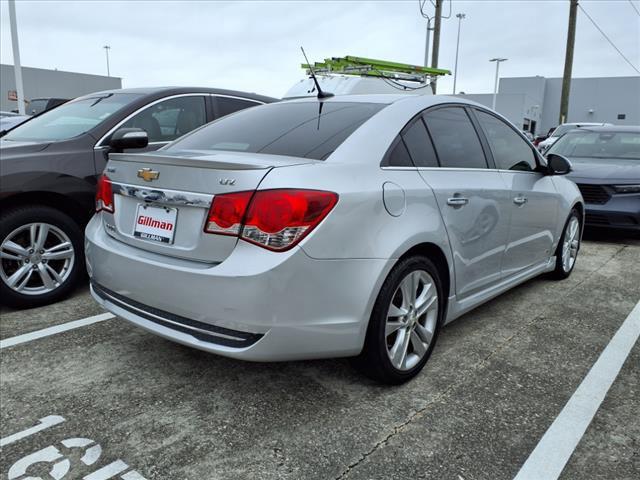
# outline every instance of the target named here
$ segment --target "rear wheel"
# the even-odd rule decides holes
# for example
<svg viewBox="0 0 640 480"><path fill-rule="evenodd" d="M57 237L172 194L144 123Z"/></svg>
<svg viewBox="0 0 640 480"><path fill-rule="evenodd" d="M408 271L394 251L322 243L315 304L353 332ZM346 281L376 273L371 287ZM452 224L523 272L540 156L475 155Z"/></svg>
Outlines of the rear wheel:
<svg viewBox="0 0 640 480"><path fill-rule="evenodd" d="M576 209L572 209L564 228L562 237L558 245L556 252L556 267L551 276L557 279L564 279L569 277L575 265L580 246L581 236L581 218L579 213Z"/></svg>
<svg viewBox="0 0 640 480"><path fill-rule="evenodd" d="M396 384L405 382L417 375L425 365L434 347L442 320L444 302L439 274L433 263L426 257L416 256L405 259L395 266L383 285L373 309L363 351L355 360L356 366L368 376L383 383Z"/></svg>
<svg viewBox="0 0 640 480"><path fill-rule="evenodd" d="M52 208L38 205L32 205L8 210L0 218L0 290L2 303L15 307L34 307L58 301L69 293L81 277L84 266L82 231L75 221L65 214Z"/></svg>

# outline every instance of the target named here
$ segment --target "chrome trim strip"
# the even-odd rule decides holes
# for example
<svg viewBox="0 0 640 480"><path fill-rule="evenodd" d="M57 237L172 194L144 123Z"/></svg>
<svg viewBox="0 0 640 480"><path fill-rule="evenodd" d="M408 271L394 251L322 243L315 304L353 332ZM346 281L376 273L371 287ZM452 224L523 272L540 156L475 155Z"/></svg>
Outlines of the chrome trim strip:
<svg viewBox="0 0 640 480"><path fill-rule="evenodd" d="M261 101L245 97L230 95L224 94L210 93L209 96L218 97L231 98L253 102L260 105L264 105L265 103Z"/></svg>
<svg viewBox="0 0 640 480"><path fill-rule="evenodd" d="M541 172L530 171L510 170L501 169L481 168L466 168L444 167L403 167L386 166L382 167L379 167L383 170L401 170L424 171L457 171L474 172L483 171L498 172L509 173L532 174L542 175Z"/></svg>
<svg viewBox="0 0 640 480"><path fill-rule="evenodd" d="M115 182L112 182L112 189L114 194L118 194L127 197L135 198L141 201L181 206L191 206L205 208L209 208L212 202L214 195L208 194L176 191L174 190L139 186Z"/></svg>
<svg viewBox="0 0 640 480"><path fill-rule="evenodd" d="M162 322L168 323L176 326L201 333L209 336L225 338L225 339L237 341L246 341L246 338L236 337L216 332L213 332L195 327L171 320L149 312L122 301L110 295L100 288L100 296L106 297L105 299L118 306L126 306L126 309L134 310L143 314L142 317L149 316L157 319Z"/></svg>
<svg viewBox="0 0 640 480"><path fill-rule="evenodd" d="M383 167L379 167L383 170L400 170L404 171L405 170L416 171L419 169L415 167L405 167L385 166L381 166Z"/></svg>

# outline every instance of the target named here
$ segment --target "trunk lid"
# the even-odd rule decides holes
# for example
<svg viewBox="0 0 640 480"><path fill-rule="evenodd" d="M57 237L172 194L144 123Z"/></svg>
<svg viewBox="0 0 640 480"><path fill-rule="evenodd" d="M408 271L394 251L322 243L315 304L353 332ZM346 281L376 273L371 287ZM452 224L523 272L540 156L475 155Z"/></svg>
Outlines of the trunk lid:
<svg viewBox="0 0 640 480"><path fill-rule="evenodd" d="M141 154L112 154L104 172L111 179L114 199L114 214L102 212L103 225L108 234L122 242L150 252L214 264L222 262L233 250L237 242L237 237L204 233L204 227L209 209L215 195L257 189L261 181L272 169L315 162L307 159L250 153L222 152L218 153L195 151L173 152L169 155L160 151Z"/></svg>

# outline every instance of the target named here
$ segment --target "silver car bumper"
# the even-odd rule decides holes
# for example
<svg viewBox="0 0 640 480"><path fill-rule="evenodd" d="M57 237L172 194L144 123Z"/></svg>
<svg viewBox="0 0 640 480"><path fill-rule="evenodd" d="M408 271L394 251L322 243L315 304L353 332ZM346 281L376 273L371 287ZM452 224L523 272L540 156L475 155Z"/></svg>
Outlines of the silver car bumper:
<svg viewBox="0 0 640 480"><path fill-rule="evenodd" d="M252 361L276 361L358 355L362 347L371 310L381 284L388 272L389 261L380 259L322 260L312 259L299 247L283 253L274 253L241 241L230 256L222 264L212 265L167 257L128 246L110 237L95 218L87 226L85 243L88 269L92 284L92 295L102 306L116 315L155 334L186 345L221 355Z"/></svg>

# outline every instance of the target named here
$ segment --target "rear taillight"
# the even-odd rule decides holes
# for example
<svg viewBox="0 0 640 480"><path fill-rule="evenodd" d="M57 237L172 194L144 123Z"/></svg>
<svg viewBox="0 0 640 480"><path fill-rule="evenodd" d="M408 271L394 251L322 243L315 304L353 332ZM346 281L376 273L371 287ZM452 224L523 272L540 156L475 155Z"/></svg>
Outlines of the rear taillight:
<svg viewBox="0 0 640 480"><path fill-rule="evenodd" d="M112 213L114 212L114 201L111 181L107 176L103 174L98 179L96 191L95 205L96 212L105 211Z"/></svg>
<svg viewBox="0 0 640 480"><path fill-rule="evenodd" d="M236 235L245 240L270 250L283 251L291 248L298 243L322 221L335 205L339 196L332 192L312 190L284 189L276 189L251 192L243 192L219 195L214 198L204 232L232 235Z"/></svg>
<svg viewBox="0 0 640 480"><path fill-rule="evenodd" d="M244 216L248 205L254 192L249 191L218 195L215 196L211 205L204 231L207 233L211 233L237 236L241 229Z"/></svg>

